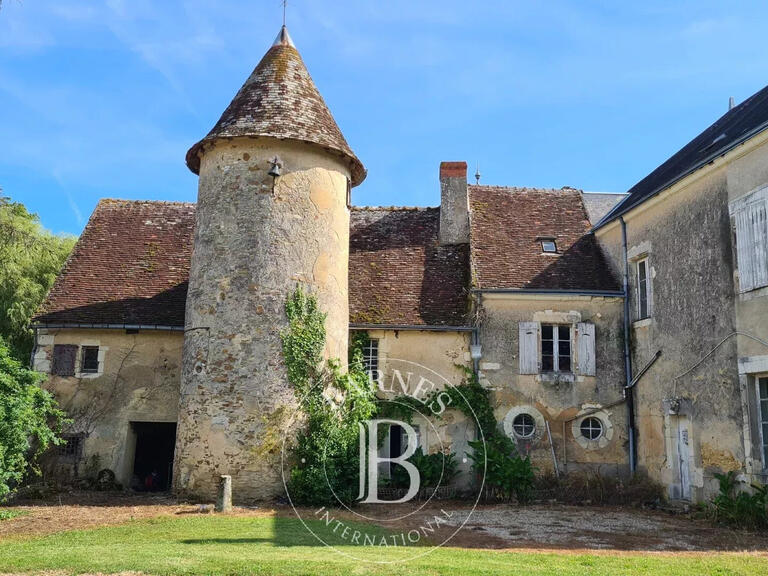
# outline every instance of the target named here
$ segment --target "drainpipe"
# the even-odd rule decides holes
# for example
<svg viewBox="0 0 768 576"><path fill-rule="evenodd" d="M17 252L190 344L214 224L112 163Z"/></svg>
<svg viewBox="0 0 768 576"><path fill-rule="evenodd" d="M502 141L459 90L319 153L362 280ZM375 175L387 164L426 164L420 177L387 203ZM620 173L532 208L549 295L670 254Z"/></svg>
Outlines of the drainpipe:
<svg viewBox="0 0 768 576"><path fill-rule="evenodd" d="M475 376L479 378L480 355L474 353L475 349L480 346L479 331L479 327L477 321L477 316L476 313L472 323L473 325L471 336L471 344L470 348L473 365L473 371ZM478 312L481 306L482 294L478 294L475 300L476 310Z"/></svg>
<svg viewBox="0 0 768 576"><path fill-rule="evenodd" d="M630 314L629 291L629 268L626 224L624 218L620 217L622 237L622 251L624 263L623 285L624 301L624 312L623 316L624 330L624 352L625 386L624 393L626 398L628 426L629 456L630 472L634 475L636 471L636 435L634 401L634 390L632 384L632 372L630 348Z"/></svg>
<svg viewBox="0 0 768 576"><path fill-rule="evenodd" d="M34 360L37 352L38 346L38 328L33 326L33 347L30 358L30 369L35 370Z"/></svg>

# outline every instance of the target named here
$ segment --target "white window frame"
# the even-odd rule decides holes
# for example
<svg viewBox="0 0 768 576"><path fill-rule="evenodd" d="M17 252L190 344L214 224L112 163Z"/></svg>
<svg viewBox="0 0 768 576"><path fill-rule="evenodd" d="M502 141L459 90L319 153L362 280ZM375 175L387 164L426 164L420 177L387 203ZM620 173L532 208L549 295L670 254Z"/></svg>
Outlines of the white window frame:
<svg viewBox="0 0 768 576"><path fill-rule="evenodd" d="M764 470L768 469L768 439L763 431L764 425L768 425L768 408L764 414L762 402L768 400L768 394L764 399L761 395L760 390L760 380L768 381L768 374L760 374L755 376L754 380L755 384L755 393L757 400L757 415L758 437L760 441L760 450L761 458Z"/></svg>
<svg viewBox="0 0 768 576"><path fill-rule="evenodd" d="M367 343L363 348L363 365L366 373L373 372L374 377L379 369L379 339L369 338Z"/></svg>
<svg viewBox="0 0 768 576"><path fill-rule="evenodd" d="M521 412L515 416L512 420L512 428L513 432L517 438L523 439L527 440L532 438L536 435L537 429L537 424L536 419L533 415L528 412ZM526 435L522 434L518 431L517 427L520 426L524 429L527 424L520 425L515 422L520 418L526 418L526 417L530 419L532 424L532 429L530 433Z"/></svg>
<svg viewBox="0 0 768 576"><path fill-rule="evenodd" d="M598 417L594 415L588 415L581 419L579 426L579 431L582 437L586 440L590 442L595 442L599 440L605 433L605 423ZM584 428L582 427L590 420L597 422L599 425L599 434L593 438L586 436L583 432ZM597 430L597 428L590 426L589 429L592 430Z"/></svg>
<svg viewBox="0 0 768 576"><path fill-rule="evenodd" d="M568 324L546 323L541 323L541 327L539 335L540 345L540 361L539 363L540 373L574 374L573 326ZM543 367L543 357L544 327L551 326L553 334L553 369L545 371ZM570 369L566 371L561 371L559 365L560 349L559 328L564 327L568 329L569 354L570 362Z"/></svg>
<svg viewBox="0 0 768 576"><path fill-rule="evenodd" d="M635 264L637 288L637 320L643 320L652 317L652 301L651 276L648 256L636 259ZM642 310L641 287L644 284L646 296L646 309L644 315ZM643 265L645 272L645 281L641 280L640 270Z"/></svg>

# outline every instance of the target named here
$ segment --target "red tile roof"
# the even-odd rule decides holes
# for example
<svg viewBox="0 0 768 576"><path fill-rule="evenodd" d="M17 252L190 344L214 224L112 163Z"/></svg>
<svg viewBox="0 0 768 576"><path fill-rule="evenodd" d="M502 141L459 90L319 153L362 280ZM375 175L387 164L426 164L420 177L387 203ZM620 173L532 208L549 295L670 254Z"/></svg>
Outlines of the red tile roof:
<svg viewBox="0 0 768 576"><path fill-rule="evenodd" d="M471 253L473 281L477 289L519 288L598 290L618 290L619 285L593 236L587 235L590 225L580 191L573 189L552 190L469 185L471 219ZM554 238L558 251L557 255L543 253L541 243L542 238Z"/></svg>
<svg viewBox="0 0 768 576"><path fill-rule="evenodd" d="M351 323L361 324L432 325L466 325L467 319L469 277L468 245L440 246L438 240L440 215L439 208L355 208L352 212L350 238L350 257L349 298Z"/></svg>
<svg viewBox="0 0 768 576"><path fill-rule="evenodd" d="M185 203L101 200L96 208L35 321L45 323L139 324L183 326L189 264L193 244L195 204Z"/></svg>
<svg viewBox="0 0 768 576"><path fill-rule="evenodd" d="M68 262L36 319L37 323L133 324L183 326L189 264L193 242L195 204L104 200L99 203ZM353 209L351 221L350 263L350 299L351 321L359 323L462 325L466 318L468 267L468 246L440 247L436 244L440 210L433 209Z"/></svg>
<svg viewBox="0 0 768 576"><path fill-rule="evenodd" d="M199 173L200 163L199 152L206 143L221 139L240 137L268 137L306 142L320 146L344 158L350 167L352 184L356 185L364 180L366 173L362 164L350 148L313 81L300 55L283 29L276 42L266 53L207 136L188 151L186 158L187 165L195 173Z"/></svg>

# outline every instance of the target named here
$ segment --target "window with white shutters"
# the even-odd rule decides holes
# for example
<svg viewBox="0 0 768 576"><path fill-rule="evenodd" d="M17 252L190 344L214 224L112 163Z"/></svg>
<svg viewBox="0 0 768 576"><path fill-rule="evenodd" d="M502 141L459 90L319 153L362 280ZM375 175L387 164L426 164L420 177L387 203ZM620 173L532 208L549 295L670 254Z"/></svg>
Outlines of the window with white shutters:
<svg viewBox="0 0 768 576"><path fill-rule="evenodd" d="M539 371L538 358L538 338L539 324L536 322L519 322L519 370L520 374L537 374Z"/></svg>
<svg viewBox="0 0 768 576"><path fill-rule="evenodd" d="M596 372L595 347L595 325L591 323L577 323L577 330L578 360L578 372L584 375L594 376Z"/></svg>
<svg viewBox="0 0 768 576"><path fill-rule="evenodd" d="M734 220L736 233L736 251L739 282L739 292L743 293L758 288L768 285L768 187L763 187L731 203L730 212Z"/></svg>

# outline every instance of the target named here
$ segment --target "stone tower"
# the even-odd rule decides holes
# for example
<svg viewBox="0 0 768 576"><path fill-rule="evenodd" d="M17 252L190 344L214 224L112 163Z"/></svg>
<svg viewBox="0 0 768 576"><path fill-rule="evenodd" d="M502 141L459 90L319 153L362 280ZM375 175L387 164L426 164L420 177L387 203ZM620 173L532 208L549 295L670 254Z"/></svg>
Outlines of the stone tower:
<svg viewBox="0 0 768 576"><path fill-rule="evenodd" d="M286 297L298 285L315 294L327 315L327 356L346 359L348 334L349 190L365 178L365 170L348 145L311 78L285 27L207 136L188 150L186 164L199 178L194 251L192 256L186 310L181 396L174 471L175 488L179 493L211 499L221 474L232 475L234 500L246 501L272 498L284 493L280 465L281 423L297 404L283 364L280 333L287 323L284 308Z"/></svg>

